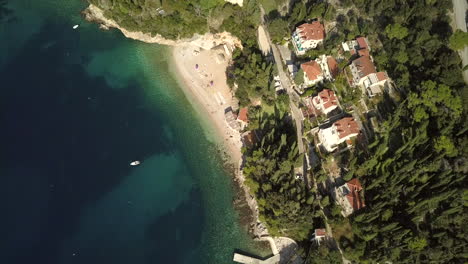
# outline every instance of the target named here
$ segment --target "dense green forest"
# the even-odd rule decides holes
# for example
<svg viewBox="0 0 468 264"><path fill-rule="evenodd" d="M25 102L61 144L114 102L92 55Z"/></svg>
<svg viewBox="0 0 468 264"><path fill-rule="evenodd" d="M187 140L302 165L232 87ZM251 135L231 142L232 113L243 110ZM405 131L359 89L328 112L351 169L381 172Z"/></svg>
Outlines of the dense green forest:
<svg viewBox="0 0 468 264"><path fill-rule="evenodd" d="M298 151L296 134L290 118L287 105L275 104L273 113L269 113L256 108L251 111L251 128L255 128L258 141L253 148L247 150L247 158L243 170L246 182L252 192L257 197L261 220L267 224L271 234L283 236L287 235L301 241L308 238L314 216L317 212L314 196L306 187L301 179L295 179L294 168L301 166L303 157Z"/></svg>
<svg viewBox="0 0 468 264"><path fill-rule="evenodd" d="M243 8L226 2L223 0L193 0L189 1L171 0L88 0L89 2L98 6L104 10L106 16L115 20L122 26L129 30L142 31L146 33L157 34L169 39L186 38L192 37L196 33L202 34L210 31L215 32L226 30L240 37L252 36L250 29L256 30L256 27L251 27L259 22L259 7L257 1L253 0L246 0ZM243 38L247 43L250 38Z"/></svg>
<svg viewBox="0 0 468 264"><path fill-rule="evenodd" d="M367 207L351 218L353 234L352 239L343 237L339 241L348 258L362 263L389 260L399 263L464 263L468 250L466 233L468 193L465 187L468 170L468 156L467 91L461 75L460 60L457 54L449 48L449 38L452 34L447 13L451 6L451 1L395 1L361 0L352 2L357 7L353 14L365 14L367 23L349 31L379 39L382 45L375 51L377 63L386 70L395 82L398 89L404 96L397 104L388 98L378 106L384 117L384 130L367 149L357 151L349 161L347 178L358 177L364 184Z"/></svg>

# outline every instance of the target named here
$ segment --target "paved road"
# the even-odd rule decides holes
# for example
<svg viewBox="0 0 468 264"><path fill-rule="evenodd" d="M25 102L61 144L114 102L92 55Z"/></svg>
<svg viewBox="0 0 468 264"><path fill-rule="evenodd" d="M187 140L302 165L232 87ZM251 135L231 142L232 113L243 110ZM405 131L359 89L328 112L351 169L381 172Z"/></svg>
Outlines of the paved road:
<svg viewBox="0 0 468 264"><path fill-rule="evenodd" d="M291 113L296 125L299 153L304 153L304 146L302 138L303 132L303 125L302 123L303 117L302 113L296 105L299 101L299 97L292 87L292 85L288 76L285 72L283 68L283 64L280 53L276 45L273 44L270 37L267 26L264 23L264 8L260 5L262 21L263 27L265 31L265 36L271 48L278 71L279 78L282 85L286 90L289 96L290 100Z"/></svg>
<svg viewBox="0 0 468 264"><path fill-rule="evenodd" d="M457 28L465 32L467 32L466 20L465 21L466 14L467 8L468 10L468 5L466 0L452 0L453 4L453 8L455 19L455 21ZM463 62L463 66L467 65L468 63L468 48L466 45L464 49L465 50L459 51L460 57L461 57ZM468 83L468 70L463 72L463 75L466 83Z"/></svg>
<svg viewBox="0 0 468 264"><path fill-rule="evenodd" d="M304 153L304 147L302 139L302 134L303 127L302 120L303 118L302 113L297 106L296 103L299 102L299 97L292 87L292 85L288 77L283 68L283 64L281 58L280 53L276 45L271 45L273 54L276 64L278 70L278 74L282 85L286 90L289 96L290 100L290 104L292 116L295 121L297 134L299 151L301 154ZM268 31L266 31L268 40L271 42Z"/></svg>

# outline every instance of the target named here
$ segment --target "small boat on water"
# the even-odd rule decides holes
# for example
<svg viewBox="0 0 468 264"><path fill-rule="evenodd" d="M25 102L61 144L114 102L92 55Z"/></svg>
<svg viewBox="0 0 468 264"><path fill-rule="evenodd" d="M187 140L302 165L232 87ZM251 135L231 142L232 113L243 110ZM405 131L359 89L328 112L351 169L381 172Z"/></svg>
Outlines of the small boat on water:
<svg viewBox="0 0 468 264"><path fill-rule="evenodd" d="M141 164L141 162L139 161L134 161L129 164L132 166L136 166Z"/></svg>
<svg viewBox="0 0 468 264"><path fill-rule="evenodd" d="M80 26L77 24L73 26L73 29L76 29Z"/></svg>

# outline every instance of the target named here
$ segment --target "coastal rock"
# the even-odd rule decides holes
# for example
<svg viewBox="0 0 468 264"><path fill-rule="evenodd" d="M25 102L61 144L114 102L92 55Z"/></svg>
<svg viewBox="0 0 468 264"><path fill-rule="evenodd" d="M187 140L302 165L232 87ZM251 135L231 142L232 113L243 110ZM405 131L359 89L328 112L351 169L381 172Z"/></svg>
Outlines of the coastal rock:
<svg viewBox="0 0 468 264"><path fill-rule="evenodd" d="M212 33L207 33L203 35L196 34L191 38L181 39L175 40L167 39L159 35L153 36L149 33L129 31L119 25L115 20L105 17L102 9L92 4L90 4L83 12L85 19L91 22L99 23L101 28L106 29L113 28L117 28L123 33L125 37L148 43L154 43L172 46L177 46L190 44L208 50L220 45L228 45L232 47L237 47L242 48L241 42L239 39L228 32L223 32L214 34Z"/></svg>

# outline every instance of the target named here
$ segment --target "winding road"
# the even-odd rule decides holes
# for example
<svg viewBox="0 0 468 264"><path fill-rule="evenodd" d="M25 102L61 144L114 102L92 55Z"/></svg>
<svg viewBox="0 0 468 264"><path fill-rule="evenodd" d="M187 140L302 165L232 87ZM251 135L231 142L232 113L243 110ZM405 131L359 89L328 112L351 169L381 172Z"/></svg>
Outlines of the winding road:
<svg viewBox="0 0 468 264"><path fill-rule="evenodd" d="M457 28L467 33L466 12L468 8L468 4L466 0L452 0L453 4L453 11L455 19L455 23ZM468 46L464 46L466 47L462 50L458 52L461 58L463 63L463 67L467 65L468 63ZM466 71L463 71L463 76L466 83L468 83L468 70L464 70Z"/></svg>

